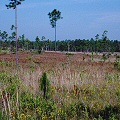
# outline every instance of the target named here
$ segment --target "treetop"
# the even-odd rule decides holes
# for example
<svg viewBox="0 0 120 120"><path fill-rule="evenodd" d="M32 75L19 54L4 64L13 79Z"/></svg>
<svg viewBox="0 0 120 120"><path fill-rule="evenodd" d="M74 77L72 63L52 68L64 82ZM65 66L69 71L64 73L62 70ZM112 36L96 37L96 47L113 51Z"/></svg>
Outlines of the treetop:
<svg viewBox="0 0 120 120"><path fill-rule="evenodd" d="M20 5L22 1L23 1L25 0L10 0L10 3L8 4L6 4L7 9L13 8L14 10L18 4L19 5Z"/></svg>

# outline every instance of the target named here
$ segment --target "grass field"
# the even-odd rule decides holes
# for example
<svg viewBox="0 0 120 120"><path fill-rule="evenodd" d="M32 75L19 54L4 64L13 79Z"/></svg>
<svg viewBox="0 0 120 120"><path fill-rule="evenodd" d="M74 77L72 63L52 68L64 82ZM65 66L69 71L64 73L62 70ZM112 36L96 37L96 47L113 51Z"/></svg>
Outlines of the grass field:
<svg viewBox="0 0 120 120"><path fill-rule="evenodd" d="M116 53L112 54L109 54L109 57L104 58L103 54L74 52L75 53L55 52L44 52L40 54L36 54L32 52L19 52L19 66L17 70L15 64L15 54L0 54L0 92L1 90L0 99L1 103L0 110L1 108L0 118L4 120L10 119L15 120L119 120L120 118L120 69L119 64L116 69L115 64L116 59L119 63L119 56L117 60ZM47 73L47 77L49 81L49 89L46 94L46 98L43 97L43 92L40 88L40 78L42 77L43 73Z"/></svg>

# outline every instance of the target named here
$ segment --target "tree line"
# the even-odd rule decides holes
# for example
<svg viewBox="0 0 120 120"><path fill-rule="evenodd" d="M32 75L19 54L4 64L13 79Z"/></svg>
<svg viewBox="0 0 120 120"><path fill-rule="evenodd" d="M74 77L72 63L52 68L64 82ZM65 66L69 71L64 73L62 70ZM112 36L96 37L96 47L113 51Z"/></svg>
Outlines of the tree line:
<svg viewBox="0 0 120 120"><path fill-rule="evenodd" d="M34 41L32 41L27 38L26 38L24 34L18 37L18 49L21 50L41 50L54 51L56 47L56 50L59 51L66 51L87 52L120 52L120 41L118 40L109 40L107 36L107 31L104 31L100 39L99 34L96 35L95 38L87 39L88 40L84 39L66 40L59 40L55 41L55 40L46 39L45 36L42 36L41 38L37 36L36 37ZM13 31L10 36L6 31L1 31L0 29L0 49L4 50L7 49L12 50L10 51L15 51L16 49L16 43L15 39L16 33ZM11 27L11 28L12 29L14 26ZM55 45L56 43L56 46Z"/></svg>
<svg viewBox="0 0 120 120"><path fill-rule="evenodd" d="M104 31L101 38L99 37L100 35L98 34L94 37L96 38L86 39L88 40L84 39L66 40L59 41L61 40L56 40L56 24L57 20L64 18L62 16L61 18L61 13L60 11L55 9L51 12L48 13L49 19L50 19L50 23L55 30L55 40L46 39L45 36L43 36L40 38L37 36L34 41L32 41L26 38L24 34L18 37L17 34L17 5L19 5L25 0L10 0L10 3L6 5L7 9L9 9L11 8L15 9L15 25L16 26L12 25L11 30L13 30L12 34L10 35L5 31L1 31L0 29L0 49L5 50L3 49L8 49L11 51L16 51L16 62L18 58L18 52L17 54L18 49L25 50L38 50L38 51L42 50L55 51L53 50L62 51L73 51L90 52L120 52L120 41L118 40L109 40L107 36L107 30ZM17 62L16 64L18 64Z"/></svg>

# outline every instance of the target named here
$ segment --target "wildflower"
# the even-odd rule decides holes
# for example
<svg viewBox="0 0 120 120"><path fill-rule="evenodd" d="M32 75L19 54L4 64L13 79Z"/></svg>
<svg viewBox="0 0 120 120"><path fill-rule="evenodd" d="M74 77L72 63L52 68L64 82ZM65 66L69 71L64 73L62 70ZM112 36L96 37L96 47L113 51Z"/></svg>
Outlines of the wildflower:
<svg viewBox="0 0 120 120"><path fill-rule="evenodd" d="M21 113L23 114L20 114L20 120L26 120L26 118L25 114Z"/></svg>
<svg viewBox="0 0 120 120"><path fill-rule="evenodd" d="M15 116L15 112L13 110L10 114L11 117L14 117Z"/></svg>
<svg viewBox="0 0 120 120"><path fill-rule="evenodd" d="M42 113L42 111L40 107L37 107L36 110L37 113L40 114Z"/></svg>
<svg viewBox="0 0 120 120"><path fill-rule="evenodd" d="M42 120L48 120L46 115L45 114L42 118Z"/></svg>
<svg viewBox="0 0 120 120"><path fill-rule="evenodd" d="M84 100L86 101L86 96L84 96Z"/></svg>
<svg viewBox="0 0 120 120"><path fill-rule="evenodd" d="M52 111L51 114L50 119L53 120L54 120L55 116L55 115Z"/></svg>
<svg viewBox="0 0 120 120"><path fill-rule="evenodd" d="M52 120L54 120L54 116L52 114L51 119Z"/></svg>
<svg viewBox="0 0 120 120"><path fill-rule="evenodd" d="M51 89L52 89L52 91L56 90L56 86L54 84Z"/></svg>
<svg viewBox="0 0 120 120"><path fill-rule="evenodd" d="M57 111L58 113L58 115L62 113L62 109L61 108Z"/></svg>
<svg viewBox="0 0 120 120"><path fill-rule="evenodd" d="M27 114L29 115L26 115L27 118L31 118L31 115Z"/></svg>

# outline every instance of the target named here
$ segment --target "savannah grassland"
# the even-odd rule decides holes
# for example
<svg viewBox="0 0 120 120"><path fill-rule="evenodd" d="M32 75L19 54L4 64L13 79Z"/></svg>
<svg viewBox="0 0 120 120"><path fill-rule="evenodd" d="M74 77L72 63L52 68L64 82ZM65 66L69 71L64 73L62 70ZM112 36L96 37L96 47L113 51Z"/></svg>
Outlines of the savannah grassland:
<svg viewBox="0 0 120 120"><path fill-rule="evenodd" d="M19 65L17 71L15 64L15 54L0 54L0 111L1 109L0 116L0 120L62 120L119 120L120 118L120 67L119 63L116 69L115 65L116 57L116 53L110 54L108 58L103 58L102 54L90 53L75 53L53 52L45 52L38 54L31 52L19 52ZM40 79L45 71L47 73L47 77L49 81L49 89L47 92L47 99L43 98L43 93L40 87Z"/></svg>

